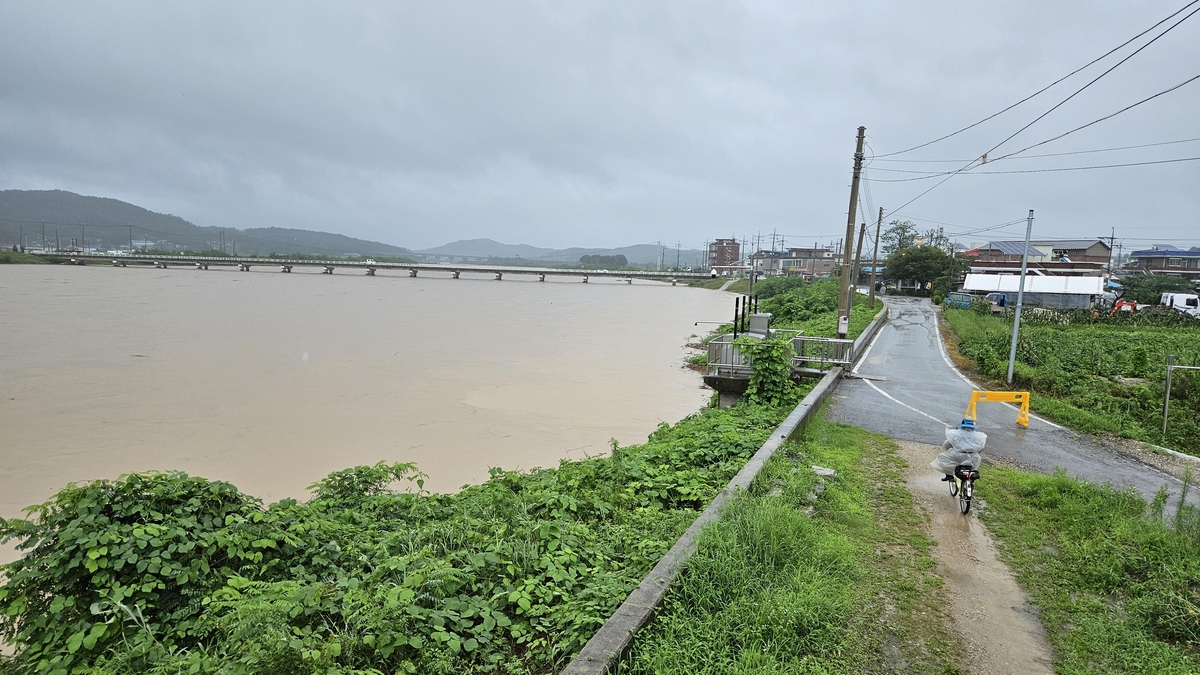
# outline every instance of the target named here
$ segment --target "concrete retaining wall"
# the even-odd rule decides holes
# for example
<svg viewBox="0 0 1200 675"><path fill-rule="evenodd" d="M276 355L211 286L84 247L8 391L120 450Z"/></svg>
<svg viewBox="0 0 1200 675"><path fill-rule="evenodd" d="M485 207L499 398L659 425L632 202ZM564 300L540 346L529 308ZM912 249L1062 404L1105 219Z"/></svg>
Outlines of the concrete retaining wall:
<svg viewBox="0 0 1200 675"><path fill-rule="evenodd" d="M695 551L697 538L705 525L719 516L720 509L739 492L747 489L777 449L786 441L800 434L841 380L844 371L839 367L829 371L816 386L797 406L722 491L713 500L603 626L602 625L567 667L560 671L561 675L604 675L622 657L637 631L648 623L687 560ZM854 354L859 354L880 329L888 316L887 304L856 341Z"/></svg>

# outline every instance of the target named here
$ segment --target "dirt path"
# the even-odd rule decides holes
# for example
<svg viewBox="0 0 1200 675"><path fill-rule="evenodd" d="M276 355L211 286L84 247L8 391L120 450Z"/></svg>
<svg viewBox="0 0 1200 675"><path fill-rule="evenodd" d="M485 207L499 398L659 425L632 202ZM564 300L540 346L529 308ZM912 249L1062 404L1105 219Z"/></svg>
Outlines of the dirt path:
<svg viewBox="0 0 1200 675"><path fill-rule="evenodd" d="M955 605L952 612L955 628L962 636L967 671L975 675L1052 674L1050 647L1033 609L1007 567L998 560L990 535L974 513L963 517L940 476L927 465L940 450L937 446L897 440L901 455L909 465L906 474L908 487L925 515L929 534L938 544L932 552L946 585L946 594Z"/></svg>

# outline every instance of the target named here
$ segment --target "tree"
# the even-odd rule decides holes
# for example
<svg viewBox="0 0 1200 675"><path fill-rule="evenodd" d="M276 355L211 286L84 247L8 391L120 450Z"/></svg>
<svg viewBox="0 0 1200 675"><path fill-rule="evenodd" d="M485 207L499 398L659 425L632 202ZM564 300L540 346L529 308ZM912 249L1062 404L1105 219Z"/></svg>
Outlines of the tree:
<svg viewBox="0 0 1200 675"><path fill-rule="evenodd" d="M910 221L893 220L889 224L889 228L883 232L880 238L881 249L885 255L889 257L897 252L917 245L918 231L916 225Z"/></svg>
<svg viewBox="0 0 1200 675"><path fill-rule="evenodd" d="M586 266L603 269L610 268L623 268L628 266L627 258L621 253L616 255L583 255L580 259L580 263Z"/></svg>
<svg viewBox="0 0 1200 675"><path fill-rule="evenodd" d="M1190 288L1186 279L1181 277L1153 274L1136 274L1119 279L1122 286L1121 299L1133 300L1141 304L1157 304L1163 292L1190 292Z"/></svg>
<svg viewBox="0 0 1200 675"><path fill-rule="evenodd" d="M948 237L945 236L940 229L929 229L922 234L923 244L937 247L948 252L952 250L952 245Z"/></svg>
<svg viewBox="0 0 1200 675"><path fill-rule="evenodd" d="M906 248L898 251L887 259L884 275L888 279L916 281L923 285L945 277L948 284L960 272L965 261L953 258L943 250L935 246L921 245Z"/></svg>

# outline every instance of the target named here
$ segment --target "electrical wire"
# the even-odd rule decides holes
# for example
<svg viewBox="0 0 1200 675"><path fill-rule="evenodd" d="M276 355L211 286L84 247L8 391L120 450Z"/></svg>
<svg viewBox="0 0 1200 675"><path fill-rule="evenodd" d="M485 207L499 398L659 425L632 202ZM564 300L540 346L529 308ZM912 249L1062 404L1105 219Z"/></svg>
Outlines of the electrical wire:
<svg viewBox="0 0 1200 675"><path fill-rule="evenodd" d="M1032 155L1023 155L1019 159L1028 159L1098 153L1160 146L1200 141L1200 137L1193 138L1125 146L1056 153L1048 153ZM903 163L959 163L973 160L965 159L921 160L907 160L903 159L891 160L884 159L879 161ZM881 171L899 171L895 169L877 168ZM989 163L1000 159L989 159ZM1011 153L1014 155L1019 153Z"/></svg>
<svg viewBox="0 0 1200 675"><path fill-rule="evenodd" d="M981 171L963 172L967 175L1025 174L1032 173L1057 172L1104 169L1164 164L1196 161L1200 160L1200 156L1195 157L1179 158L1161 160L1103 165L1097 165L1077 167L1064 167L1037 169L993 171ZM905 182L929 179L938 177L938 175L898 179L871 179L875 182Z"/></svg>
<svg viewBox="0 0 1200 675"><path fill-rule="evenodd" d="M957 135L986 122L1028 101L1118 51L1134 41L1155 29L1189 8L1200 0L1193 0L1176 11L1153 25L1079 68L1058 79L1034 93L1010 105L999 111L976 122L951 133L930 141L899 151L877 155L875 157L882 158L904 154L933 144Z"/></svg>

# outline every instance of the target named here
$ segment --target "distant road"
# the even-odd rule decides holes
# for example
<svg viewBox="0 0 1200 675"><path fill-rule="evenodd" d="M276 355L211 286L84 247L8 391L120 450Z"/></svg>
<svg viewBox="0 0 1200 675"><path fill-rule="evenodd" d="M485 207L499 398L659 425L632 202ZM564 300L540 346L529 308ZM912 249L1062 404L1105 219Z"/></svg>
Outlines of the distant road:
<svg viewBox="0 0 1200 675"><path fill-rule="evenodd" d="M857 370L860 375L882 378L874 380L854 379L841 383L826 414L828 419L851 424L897 439L939 445L944 441L944 425L958 424L974 387L952 368L938 334L936 312L927 299L887 297L891 317ZM1092 437L1034 417L1026 430L1015 426L1015 411L1005 405L981 403L978 408L980 429L989 435L984 458L1011 460L1024 469L1050 473L1061 466L1070 475L1094 483L1110 483L1119 488L1134 487L1149 500L1165 483L1176 496L1182 483L1174 477Z"/></svg>

